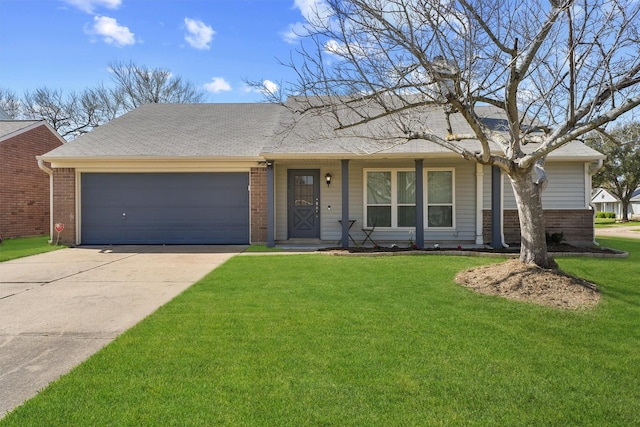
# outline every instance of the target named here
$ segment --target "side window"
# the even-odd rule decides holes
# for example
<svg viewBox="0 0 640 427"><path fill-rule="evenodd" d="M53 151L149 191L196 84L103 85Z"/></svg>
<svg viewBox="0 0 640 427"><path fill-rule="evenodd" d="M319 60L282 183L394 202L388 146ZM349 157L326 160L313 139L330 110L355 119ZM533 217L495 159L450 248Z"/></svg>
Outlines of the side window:
<svg viewBox="0 0 640 427"><path fill-rule="evenodd" d="M391 181L391 172L387 171L371 171L367 173L367 181L366 185L367 191L367 226L371 226L375 218L377 227L391 227L391 208L392 210L391 195L392 190Z"/></svg>
<svg viewBox="0 0 640 427"><path fill-rule="evenodd" d="M431 170L427 172L427 193L426 197L427 203L427 227L438 228L453 228L454 196L453 170Z"/></svg>

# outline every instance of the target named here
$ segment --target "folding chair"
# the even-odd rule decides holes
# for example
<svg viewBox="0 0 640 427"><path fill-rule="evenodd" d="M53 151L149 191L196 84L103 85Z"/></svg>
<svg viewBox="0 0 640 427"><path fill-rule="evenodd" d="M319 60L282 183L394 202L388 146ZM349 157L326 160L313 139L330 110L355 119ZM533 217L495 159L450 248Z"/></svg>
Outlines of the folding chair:
<svg viewBox="0 0 640 427"><path fill-rule="evenodd" d="M377 220L377 218L370 218L371 222L370 221L371 225L366 227L362 228L362 230L365 234L365 238L360 245L364 245L367 241L367 240L371 242L372 243L374 247L378 247L378 245L373 239L371 236L374 231L375 231Z"/></svg>

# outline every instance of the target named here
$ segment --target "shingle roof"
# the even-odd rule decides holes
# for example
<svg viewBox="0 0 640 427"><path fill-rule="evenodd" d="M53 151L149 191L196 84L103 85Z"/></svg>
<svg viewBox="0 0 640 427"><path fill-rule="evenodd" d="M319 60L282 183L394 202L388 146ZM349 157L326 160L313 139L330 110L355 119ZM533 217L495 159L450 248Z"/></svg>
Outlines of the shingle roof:
<svg viewBox="0 0 640 427"><path fill-rule="evenodd" d="M261 103L247 104L149 104L138 108L46 154L46 158L119 157L258 157L266 139L274 132L273 128L283 107L273 104Z"/></svg>
<svg viewBox="0 0 640 427"><path fill-rule="evenodd" d="M404 141L387 139L383 142L367 136L381 134L396 123L391 118L373 121L361 127L335 132L335 124L329 120L327 115L306 115L302 118L283 106L265 103L241 104L149 104L132 111L46 154L44 160L86 158L199 158L204 157L241 159L298 157L302 158L323 157L350 157L366 155L414 156L428 154L453 155L450 151L432 142L421 140ZM576 141L557 150L549 157L563 158L598 159L604 156ZM427 108L421 111L420 122L436 134L446 135L447 124L441 109ZM488 126L497 130L505 124L501 111L493 107L479 107L478 112ZM454 114L451 119L455 132L470 134L471 130L459 114ZM479 142L470 140L460 142L473 152L479 149ZM499 152L498 146L493 146L492 150Z"/></svg>
<svg viewBox="0 0 640 427"><path fill-rule="evenodd" d="M0 120L0 140L8 138L12 136L12 134L16 134L25 129L37 124L43 124L43 121L33 120Z"/></svg>

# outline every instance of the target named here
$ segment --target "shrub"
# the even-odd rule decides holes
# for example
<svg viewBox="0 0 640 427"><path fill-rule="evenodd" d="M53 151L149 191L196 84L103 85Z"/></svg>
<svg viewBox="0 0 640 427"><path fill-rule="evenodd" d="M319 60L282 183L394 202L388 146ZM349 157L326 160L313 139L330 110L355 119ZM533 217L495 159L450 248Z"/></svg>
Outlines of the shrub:
<svg viewBox="0 0 640 427"><path fill-rule="evenodd" d="M564 240L564 236L563 232L556 233L552 233L546 232L546 241L548 245L553 244L559 244L563 242Z"/></svg>
<svg viewBox="0 0 640 427"><path fill-rule="evenodd" d="M596 218L608 218L615 219L616 217L615 213L613 212L608 212L600 211L596 213Z"/></svg>

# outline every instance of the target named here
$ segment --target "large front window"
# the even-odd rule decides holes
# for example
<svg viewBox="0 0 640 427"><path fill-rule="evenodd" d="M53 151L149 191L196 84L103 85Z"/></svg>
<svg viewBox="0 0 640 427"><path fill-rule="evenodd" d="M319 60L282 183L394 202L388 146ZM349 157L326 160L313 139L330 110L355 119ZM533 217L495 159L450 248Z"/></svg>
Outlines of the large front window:
<svg viewBox="0 0 640 427"><path fill-rule="evenodd" d="M367 226L372 226L375 221L376 227L415 227L415 201L416 197L415 178L415 171L405 170L391 170L389 171L366 171L366 210Z"/></svg>
<svg viewBox="0 0 640 427"><path fill-rule="evenodd" d="M375 223L376 227L387 227L391 228L416 227L416 184L415 171L411 170L391 169L393 170L365 170L365 214L367 226L371 226ZM454 169L426 169L425 184L426 224L427 228L454 228Z"/></svg>

